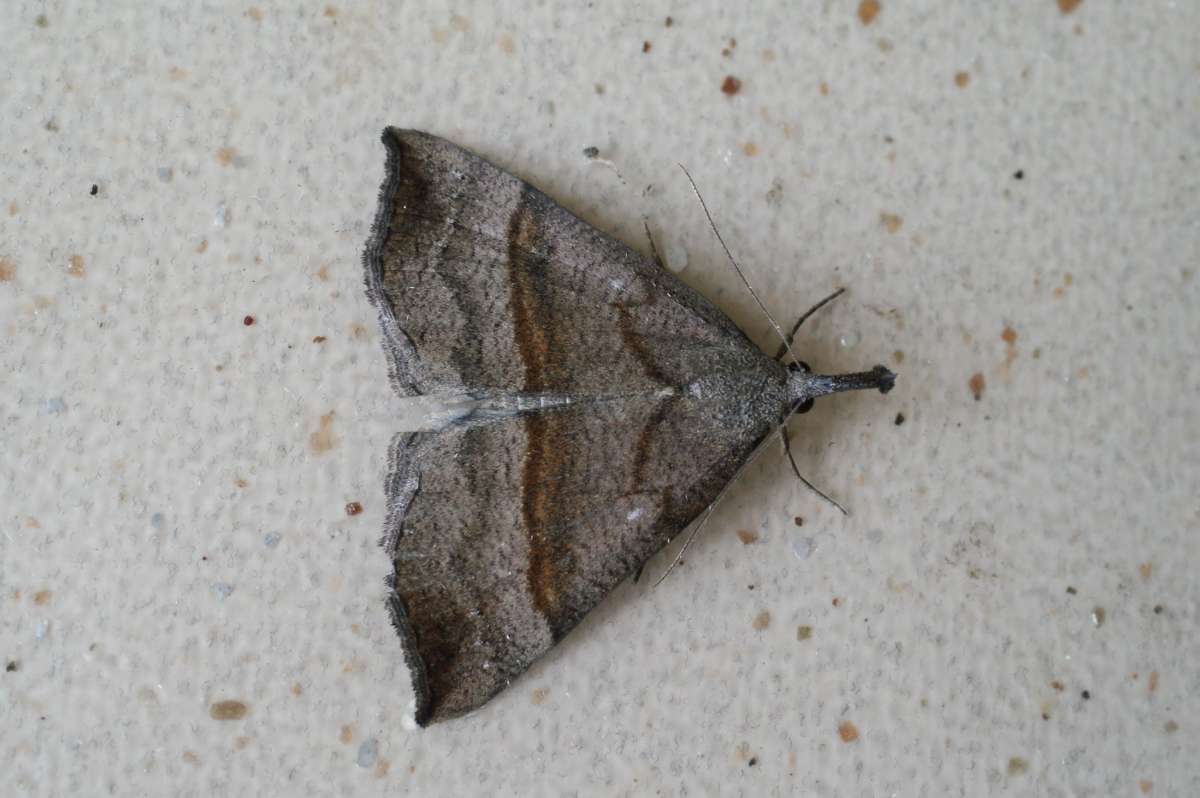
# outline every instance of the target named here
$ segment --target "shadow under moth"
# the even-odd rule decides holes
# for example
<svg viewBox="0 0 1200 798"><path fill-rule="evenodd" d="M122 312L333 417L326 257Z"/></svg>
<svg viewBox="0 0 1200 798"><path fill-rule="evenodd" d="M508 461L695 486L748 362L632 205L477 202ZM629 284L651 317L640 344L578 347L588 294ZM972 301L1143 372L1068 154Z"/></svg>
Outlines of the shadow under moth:
<svg viewBox="0 0 1200 798"><path fill-rule="evenodd" d="M389 606L414 683L417 723L422 726L475 710L508 685L566 634L605 596L703 513L705 519L723 490L768 439L820 395L859 388L890 389L895 376L882 366L854 375L818 376L794 358L773 357L759 350L726 315L656 262L580 220L532 186L458 146L428 133L388 128L382 137L388 154L377 214L364 256L367 294L378 311L391 383L400 396L445 396L462 409L436 432L399 433L391 443L386 488L389 505L382 544L393 562Z"/></svg>

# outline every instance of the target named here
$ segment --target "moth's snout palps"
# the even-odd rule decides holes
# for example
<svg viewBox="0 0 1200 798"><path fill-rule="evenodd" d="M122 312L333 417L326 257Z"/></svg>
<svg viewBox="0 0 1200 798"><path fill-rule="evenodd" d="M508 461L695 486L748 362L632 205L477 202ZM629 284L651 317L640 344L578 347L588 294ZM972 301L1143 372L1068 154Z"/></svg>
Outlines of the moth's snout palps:
<svg viewBox="0 0 1200 798"><path fill-rule="evenodd" d="M804 363L798 368L789 368L788 385L794 404L802 405L819 397L835 393L856 390L877 389L885 395L894 387L896 375L884 366L878 365L868 371L837 375L825 375L813 374Z"/></svg>

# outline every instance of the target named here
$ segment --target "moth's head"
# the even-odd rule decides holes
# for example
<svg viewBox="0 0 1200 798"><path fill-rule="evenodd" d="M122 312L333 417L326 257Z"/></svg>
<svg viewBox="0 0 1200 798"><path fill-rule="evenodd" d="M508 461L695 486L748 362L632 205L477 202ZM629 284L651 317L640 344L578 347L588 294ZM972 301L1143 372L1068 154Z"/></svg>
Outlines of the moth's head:
<svg viewBox="0 0 1200 798"><path fill-rule="evenodd" d="M806 362L797 360L788 365L789 377L789 383L794 386L806 382L803 376L798 378L793 375L811 375L811 368ZM794 414L801 414L809 412L813 408L815 401L815 397L806 395L796 396L797 391L793 390L793 400L790 412Z"/></svg>

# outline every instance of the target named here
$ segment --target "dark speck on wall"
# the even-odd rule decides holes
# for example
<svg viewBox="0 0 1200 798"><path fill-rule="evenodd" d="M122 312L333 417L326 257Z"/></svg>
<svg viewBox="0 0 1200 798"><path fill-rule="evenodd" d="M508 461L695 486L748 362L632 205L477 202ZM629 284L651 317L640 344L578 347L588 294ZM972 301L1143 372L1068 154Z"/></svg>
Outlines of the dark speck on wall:
<svg viewBox="0 0 1200 798"><path fill-rule="evenodd" d="M902 412L898 412L894 420L894 425L898 426L902 425L906 419Z"/></svg>
<svg viewBox="0 0 1200 798"><path fill-rule="evenodd" d="M252 326L255 322L255 318L251 315L246 315L243 320L243 324L246 326Z"/></svg>
<svg viewBox="0 0 1200 798"><path fill-rule="evenodd" d="M354 516L363 512L363 505L357 501L346 503L345 510L346 514L350 516Z"/></svg>
<svg viewBox="0 0 1200 798"><path fill-rule="evenodd" d="M1091 697L1090 691L1086 690L1081 691L1081 696L1083 700L1089 700Z"/></svg>
<svg viewBox="0 0 1200 798"><path fill-rule="evenodd" d="M1022 180L1024 177L1024 170L1020 169L1013 173L1013 178L1017 180Z"/></svg>
<svg viewBox="0 0 1200 798"><path fill-rule="evenodd" d="M724 80L721 86L721 91L728 96L736 95L740 90L742 85L741 81L733 75L727 75Z"/></svg>
<svg viewBox="0 0 1200 798"><path fill-rule="evenodd" d="M583 154L586 158L590 159L594 159L600 156L600 152L598 147L592 146L588 146L583 149Z"/></svg>
<svg viewBox="0 0 1200 798"><path fill-rule="evenodd" d="M758 761L756 757L751 757L748 761L748 763L747 763L749 767L753 767L757 765Z"/></svg>
<svg viewBox="0 0 1200 798"><path fill-rule="evenodd" d="M237 720L245 717L248 712L248 707L244 702L236 700L223 700L211 704L209 714L215 720L223 721L232 720Z"/></svg>
<svg viewBox="0 0 1200 798"><path fill-rule="evenodd" d="M90 196L96 196L99 192L99 186L96 184L92 184L90 190Z"/></svg>
<svg viewBox="0 0 1200 798"><path fill-rule="evenodd" d="M1077 591L1073 586L1069 586L1066 588L1066 592L1071 595L1076 595Z"/></svg>
<svg viewBox="0 0 1200 798"><path fill-rule="evenodd" d="M6 663L5 671L10 673L18 671L20 668L20 664L17 660L12 660Z"/></svg>

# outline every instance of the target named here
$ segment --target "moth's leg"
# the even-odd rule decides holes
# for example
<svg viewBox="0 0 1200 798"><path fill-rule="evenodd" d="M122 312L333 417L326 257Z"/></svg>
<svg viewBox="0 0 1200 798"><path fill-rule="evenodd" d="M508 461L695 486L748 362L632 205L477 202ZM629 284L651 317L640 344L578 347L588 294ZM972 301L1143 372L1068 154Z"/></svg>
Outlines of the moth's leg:
<svg viewBox="0 0 1200 798"><path fill-rule="evenodd" d="M788 335L786 344L781 344L775 356L775 361L781 361L784 356L790 347L799 329L803 323L818 310L845 292L846 288L839 288L831 294L820 301L799 317Z"/></svg>
<svg viewBox="0 0 1200 798"><path fill-rule="evenodd" d="M652 256L657 265L666 271L667 267L656 246L646 218L642 218L645 231L650 247Z"/></svg>
<svg viewBox="0 0 1200 798"><path fill-rule="evenodd" d="M779 428L783 447L795 475L802 483L819 496L824 499L838 509L845 515L849 515L848 511L839 503L817 488L803 476L800 473L797 465L790 449L790 442L786 424L781 424Z"/></svg>
<svg viewBox="0 0 1200 798"><path fill-rule="evenodd" d="M644 561L638 568L634 574L632 582L633 584L637 584L642 576L642 575L646 565Z"/></svg>

